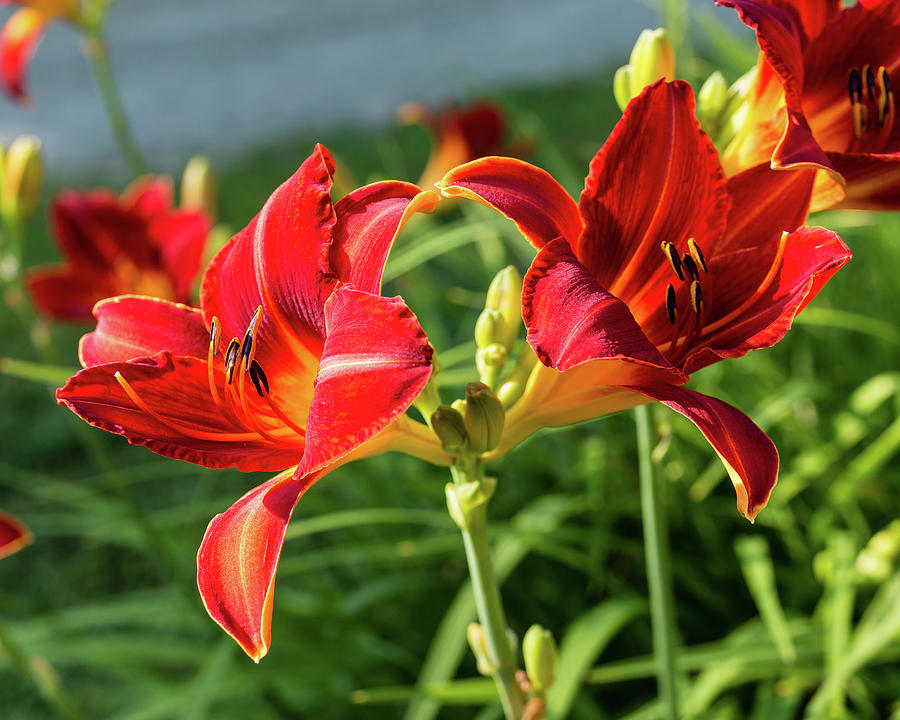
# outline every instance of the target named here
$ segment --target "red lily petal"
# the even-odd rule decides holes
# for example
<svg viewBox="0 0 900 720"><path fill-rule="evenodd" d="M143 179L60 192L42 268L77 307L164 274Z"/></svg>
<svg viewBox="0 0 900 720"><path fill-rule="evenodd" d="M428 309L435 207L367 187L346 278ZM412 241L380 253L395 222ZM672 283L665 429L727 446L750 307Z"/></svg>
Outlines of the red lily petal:
<svg viewBox="0 0 900 720"><path fill-rule="evenodd" d="M841 0L768 0L771 4L779 6L796 14L799 26L806 40L814 39L827 24L841 12Z"/></svg>
<svg viewBox="0 0 900 720"><path fill-rule="evenodd" d="M171 178L164 176L145 175L136 179L122 192L121 199L124 205L146 218L151 218L172 209L174 201L174 187Z"/></svg>
<svg viewBox="0 0 900 720"><path fill-rule="evenodd" d="M343 456L387 426L393 419L405 411L422 390L430 377L432 350L416 318L400 298L383 298L342 285L334 291L325 306L327 333L307 423L307 448L297 473L304 475L315 471Z"/></svg>
<svg viewBox="0 0 900 720"><path fill-rule="evenodd" d="M26 87L26 68L43 34L48 18L40 12L32 8L25 7L17 11L10 16L0 32L0 80L6 93L19 103L26 104L29 99Z"/></svg>
<svg viewBox="0 0 900 720"><path fill-rule="evenodd" d="M803 51L803 31L798 25L797 14L758 0L717 0L717 5L734 8L742 21L756 32L759 45L772 68L778 76L784 89L787 108L787 121L784 133L772 155L772 168L817 167L833 172L827 156L815 140L803 111L801 95L805 79Z"/></svg>
<svg viewBox="0 0 900 720"><path fill-rule="evenodd" d="M209 331L203 323L202 314L198 309L160 299L137 296L121 296L100 301L92 311L97 319L97 326L94 331L83 336L79 345L79 358L84 367L114 362L123 362L169 350L172 354L202 358L206 357L210 340Z"/></svg>
<svg viewBox="0 0 900 720"><path fill-rule="evenodd" d="M752 522L766 504L777 480L779 461L777 450L766 434L761 430L742 412L722 401L685 388L660 384L629 388L663 403L692 421L701 431L716 451L726 468L737 493L737 506L740 513Z"/></svg>
<svg viewBox="0 0 900 720"><path fill-rule="evenodd" d="M487 157L459 166L448 173L436 184L446 197L465 197L497 210L513 221L521 233L538 249L557 237L562 237L573 244L581 233L582 223L577 206L570 196L546 171L518 159L499 157Z"/></svg>
<svg viewBox="0 0 900 720"><path fill-rule="evenodd" d="M649 283L655 272L669 272L660 246L662 241L683 242L692 236L701 247L712 247L725 227L728 202L724 177L715 147L699 126L694 110L693 94L689 85L680 81L669 83L661 81L647 88L631 102L607 141L592 160L579 205L585 229L573 248L578 258L604 287L627 302Z"/></svg>
<svg viewBox="0 0 900 720"><path fill-rule="evenodd" d="M827 153L835 168L847 181L846 193L838 205L842 209L863 209L881 211L896 210L900 205L900 154L871 154ZM818 195L815 209L822 209L835 205L827 197L821 200Z"/></svg>
<svg viewBox="0 0 900 720"><path fill-rule="evenodd" d="M25 274L26 288L37 310L45 316L80 323L90 323L92 319L91 311L100 297L116 294L119 289L109 287L104 278L91 273L83 272L70 268L51 267L30 268Z"/></svg>
<svg viewBox="0 0 900 720"><path fill-rule="evenodd" d="M778 342L791 326L793 319L840 267L850 260L851 252L836 233L820 228L804 227L764 246L735 252L714 258L710 264L711 296L715 314L708 317L699 343L703 348L689 356L684 363L684 372L691 373L722 358L738 357L754 349L769 347Z"/></svg>
<svg viewBox="0 0 900 720"><path fill-rule="evenodd" d="M196 279L202 267L206 242L211 227L211 223L206 213L182 210L165 214L154 218L149 225L149 235L157 241L160 252L159 261L162 268L172 281L175 300L188 301Z"/></svg>
<svg viewBox="0 0 900 720"><path fill-rule="evenodd" d="M522 296L524 322L528 332L527 339L543 363L564 372L589 360L604 359L621 359L675 371L644 334L626 305L603 288L577 259L566 241L559 237L540 250L525 278Z"/></svg>
<svg viewBox="0 0 900 720"><path fill-rule="evenodd" d="M267 436L261 435L252 423L244 418L238 405L225 395L224 373L217 368L214 379L222 406L214 404L209 385L208 367L205 361L192 357L175 356L165 352L155 356L124 363L112 363L89 367L78 372L57 393L58 403L66 406L89 423L106 431L124 436L132 444L145 446L158 454L214 468L233 467L246 471L280 469L298 462L303 451L303 439L274 416L265 401L259 399L253 387L247 388L249 408L256 423L262 424ZM118 372L138 396L143 407L138 406L115 378ZM243 372L238 371L234 383L249 383Z"/></svg>
<svg viewBox="0 0 900 720"><path fill-rule="evenodd" d="M780 236L781 232L791 232L801 226L807 217L813 185L816 174L813 170L799 170L790 172L772 171L767 162L730 177L727 182L727 188L731 201L725 235L715 248L719 254L738 249L757 247Z"/></svg>
<svg viewBox="0 0 900 720"><path fill-rule="evenodd" d="M216 516L209 524L197 555L197 582L204 605L209 614L241 647L256 663L267 653L271 639L271 624L275 576L287 526L297 502L304 493L322 474L293 478L294 468L290 468L246 494L225 512Z"/></svg>
<svg viewBox="0 0 900 720"><path fill-rule="evenodd" d="M16 552L32 542L32 535L24 524L12 515L0 510L0 559Z"/></svg>
<svg viewBox="0 0 900 720"><path fill-rule="evenodd" d="M256 357L271 379L281 386L292 383L291 378L312 379L320 354L325 330L324 303L333 286L327 259L335 217L329 193L334 164L327 150L319 144L312 154L289 179L276 189L257 216L225 245L208 266L201 285L201 302L207 326L215 315L222 324L223 338L243 337L257 308L263 304L265 311L258 332ZM309 389L294 388L305 396Z"/></svg>
<svg viewBox="0 0 900 720"><path fill-rule="evenodd" d="M329 255L330 266L339 279L367 292L380 293L384 266L391 247L401 228L416 211L431 212L440 198L432 191L422 192L416 185L394 181L374 183L351 192L335 205L336 223L334 229L334 238Z"/></svg>

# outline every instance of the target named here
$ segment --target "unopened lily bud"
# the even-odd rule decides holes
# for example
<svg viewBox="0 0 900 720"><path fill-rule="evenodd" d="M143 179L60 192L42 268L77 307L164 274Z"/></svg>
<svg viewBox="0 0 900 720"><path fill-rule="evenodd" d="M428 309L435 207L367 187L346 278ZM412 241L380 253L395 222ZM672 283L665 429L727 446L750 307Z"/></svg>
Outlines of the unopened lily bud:
<svg viewBox="0 0 900 720"><path fill-rule="evenodd" d="M181 208L204 211L210 218L216 218L218 211L218 183L209 161L205 156L195 155L188 161L183 173L181 187Z"/></svg>
<svg viewBox="0 0 900 720"><path fill-rule="evenodd" d="M484 348L480 348L476 351L475 360L480 380L490 387L495 387L498 380L508 360L508 351L504 346L498 343L494 343Z"/></svg>
<svg viewBox="0 0 900 720"><path fill-rule="evenodd" d="M728 101L728 85L722 73L717 70L710 75L704 82L697 95L697 115L703 129L713 137L721 126L721 117Z"/></svg>
<svg viewBox="0 0 900 720"><path fill-rule="evenodd" d="M463 416L455 409L447 405L440 405L430 418L433 430L441 441L442 449L451 454L459 454L465 451L468 443L467 433Z"/></svg>
<svg viewBox="0 0 900 720"><path fill-rule="evenodd" d="M491 677L496 673L498 666L490 661L487 650L485 634L481 625L477 623L469 623L466 634L469 645L476 659L477 669L480 674L486 677Z"/></svg>
<svg viewBox="0 0 900 720"><path fill-rule="evenodd" d="M0 206L5 217L12 218L26 219L35 213L39 204L43 182L43 167L40 141L37 137L30 135L23 135L16 138L6 151L2 167L2 178L0 178Z"/></svg>
<svg viewBox="0 0 900 720"><path fill-rule="evenodd" d="M631 65L625 65L618 68L614 74L613 85L613 92L616 103L623 112L632 98L632 87L633 69Z"/></svg>
<svg viewBox="0 0 900 720"><path fill-rule="evenodd" d="M869 582L883 582L892 572L894 564L900 555L900 520L895 520L884 528L873 535L856 559L855 567L857 575L860 579Z"/></svg>
<svg viewBox="0 0 900 720"><path fill-rule="evenodd" d="M502 327L504 322L502 314L497 310L487 307L480 314L475 326L474 336L477 348L485 348L498 342L498 337L502 334Z"/></svg>
<svg viewBox="0 0 900 720"><path fill-rule="evenodd" d="M472 452L481 453L494 449L499 442L505 421L505 413L502 403L488 386L483 383L468 383L466 387L465 425L469 440L469 447Z"/></svg>
<svg viewBox="0 0 900 720"><path fill-rule="evenodd" d="M640 34L633 48L630 58L630 64L633 68L632 87L633 95L639 94L643 88L662 78L672 80L675 75L675 54L667 32L663 27L655 30L644 29Z"/></svg>
<svg viewBox="0 0 900 720"><path fill-rule="evenodd" d="M462 483L458 485L449 481L445 486L445 493L449 514L459 528L466 529L469 525L469 516L472 511L488 502L493 495L496 487L496 478L483 478L479 480Z"/></svg>
<svg viewBox="0 0 900 720"><path fill-rule="evenodd" d="M528 677L535 692L541 694L547 690L554 682L557 662L557 650L555 641L551 633L539 625L532 625L525 634L522 644L522 649L525 666Z"/></svg>
<svg viewBox="0 0 900 720"><path fill-rule="evenodd" d="M515 267L510 265L499 271L492 281L487 292L485 308L499 313L500 319L493 328L493 334L488 343L478 346L484 348L487 344L498 343L504 346L507 351L511 351L518 336L521 323L521 300L523 281L521 275Z"/></svg>

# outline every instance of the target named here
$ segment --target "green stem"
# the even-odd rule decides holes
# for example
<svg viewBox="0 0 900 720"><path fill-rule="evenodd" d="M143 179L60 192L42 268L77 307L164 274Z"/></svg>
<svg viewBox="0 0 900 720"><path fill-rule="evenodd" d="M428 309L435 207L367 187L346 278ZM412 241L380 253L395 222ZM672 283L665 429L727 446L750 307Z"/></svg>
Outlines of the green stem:
<svg viewBox="0 0 900 720"><path fill-rule="evenodd" d="M132 175L138 176L147 172L147 166L134 138L127 118L113 74L109 59L108 49L104 36L105 17L101 14L86 24L85 43L85 53L89 60L99 90L101 94L112 132L121 154Z"/></svg>
<svg viewBox="0 0 900 720"><path fill-rule="evenodd" d="M465 527L461 527L478 618L484 632L489 659L497 669L493 676L507 720L521 720L524 709L524 700L516 679L516 662L507 632L508 627L497 581L492 566L487 535L487 502L466 509L465 518ZM476 469L469 471L454 465L451 469L456 484L482 481L481 472Z"/></svg>
<svg viewBox="0 0 900 720"><path fill-rule="evenodd" d="M674 607L665 523L664 507L660 497L660 488L652 459L653 429L649 406L642 405L635 408L637 431L642 514L654 652L658 689L667 720L678 720L678 702L676 676L676 649Z"/></svg>

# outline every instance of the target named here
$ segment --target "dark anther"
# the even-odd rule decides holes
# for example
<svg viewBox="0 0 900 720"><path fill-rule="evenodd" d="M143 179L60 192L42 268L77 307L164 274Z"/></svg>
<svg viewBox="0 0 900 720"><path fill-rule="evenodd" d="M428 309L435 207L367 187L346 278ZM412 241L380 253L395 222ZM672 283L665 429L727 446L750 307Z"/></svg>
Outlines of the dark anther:
<svg viewBox="0 0 900 720"><path fill-rule="evenodd" d="M868 99L870 103L875 101L876 86L875 73L870 65L865 65L863 69Z"/></svg>
<svg viewBox="0 0 900 720"><path fill-rule="evenodd" d="M245 370L248 369L247 364L249 358L252 350L254 332L252 325L246 332L241 348L241 354L240 352L241 362L245 366Z"/></svg>
<svg viewBox="0 0 900 720"><path fill-rule="evenodd" d="M880 67L878 74L878 81L880 88L880 92L878 100L878 122L880 126L884 125L892 108L893 101L889 77L886 68Z"/></svg>
<svg viewBox="0 0 900 720"><path fill-rule="evenodd" d="M683 271L681 261L673 243L662 240L661 247L668 259L672 269L680 280L683 281L684 279Z"/></svg>
<svg viewBox="0 0 900 720"><path fill-rule="evenodd" d="M669 322L674 325L676 321L677 308L676 303L676 295L675 290L672 284L669 284L667 289L666 298L666 308Z"/></svg>
<svg viewBox="0 0 900 720"><path fill-rule="evenodd" d="M703 253L694 238L689 238L687 243L690 254L696 263L704 272L708 272L708 267Z"/></svg>
<svg viewBox="0 0 900 720"><path fill-rule="evenodd" d="M688 254L684 254L682 258L682 262L688 274L692 280L697 280L699 277L699 271L697 265L692 257Z"/></svg>
<svg viewBox="0 0 900 720"><path fill-rule="evenodd" d="M862 102L862 79L859 69L854 67L849 71L848 80L848 91L851 104Z"/></svg>
<svg viewBox="0 0 900 720"><path fill-rule="evenodd" d="M220 335L220 325L218 319L214 316L211 321L210 332L210 345L213 357L217 355Z"/></svg>
<svg viewBox="0 0 900 720"><path fill-rule="evenodd" d="M249 374L256 390L260 397L265 397L269 392L269 384L265 374L262 368L256 360L253 360L249 368Z"/></svg>
<svg viewBox="0 0 900 720"><path fill-rule="evenodd" d="M695 280L691 283L690 290L690 296L692 308L696 314L700 314L702 303L702 294L699 281Z"/></svg>
<svg viewBox="0 0 900 720"><path fill-rule="evenodd" d="M240 348L240 342L234 337L229 344L225 356L225 368L226 380L229 384L233 381L234 368L235 368Z"/></svg>

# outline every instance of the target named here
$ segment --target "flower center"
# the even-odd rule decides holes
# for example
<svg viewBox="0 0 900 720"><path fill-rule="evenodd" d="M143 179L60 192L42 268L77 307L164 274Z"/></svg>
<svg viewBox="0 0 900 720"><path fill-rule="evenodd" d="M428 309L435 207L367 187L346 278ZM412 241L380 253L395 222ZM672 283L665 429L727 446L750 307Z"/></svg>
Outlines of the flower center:
<svg viewBox="0 0 900 720"><path fill-rule="evenodd" d="M674 340L668 344L666 355L675 365L679 349L684 353L699 335L703 327L703 319L705 307L703 286L700 281L701 272L708 273L708 266L705 256L696 240L692 237L686 241L687 251L680 254L674 243L666 241L661 242L661 248L672 270L680 284L687 289L679 293L674 283L669 283L666 290L664 310L669 323L674 327ZM681 303L688 306L684 313L679 306L679 295L683 296Z"/></svg>
<svg viewBox="0 0 900 720"><path fill-rule="evenodd" d="M848 89L854 138L857 143L867 138L875 138L880 145L886 142L893 126L895 113L894 100L888 73L885 67L881 66L875 71L871 65L865 65L861 68L853 67L848 71Z"/></svg>

